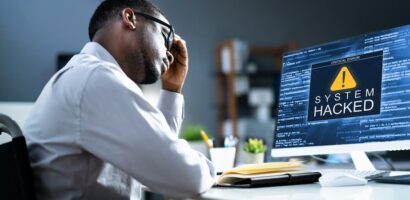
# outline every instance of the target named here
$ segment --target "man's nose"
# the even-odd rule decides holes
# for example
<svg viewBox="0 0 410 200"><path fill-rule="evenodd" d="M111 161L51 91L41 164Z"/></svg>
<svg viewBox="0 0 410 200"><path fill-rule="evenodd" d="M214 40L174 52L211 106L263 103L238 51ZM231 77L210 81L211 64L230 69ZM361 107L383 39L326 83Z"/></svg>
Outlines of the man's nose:
<svg viewBox="0 0 410 200"><path fill-rule="evenodd" d="M168 52L167 50L166 55L170 65L174 62L174 57L169 50Z"/></svg>

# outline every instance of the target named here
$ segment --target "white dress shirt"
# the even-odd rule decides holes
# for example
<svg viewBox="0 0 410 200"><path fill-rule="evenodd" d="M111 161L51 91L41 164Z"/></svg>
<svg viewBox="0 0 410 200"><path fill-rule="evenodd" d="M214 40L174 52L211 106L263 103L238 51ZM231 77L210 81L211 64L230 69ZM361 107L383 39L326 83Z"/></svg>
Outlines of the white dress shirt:
<svg viewBox="0 0 410 200"><path fill-rule="evenodd" d="M36 190L39 199L140 199L140 182L155 192L176 198L191 196L205 191L211 187L214 181L215 175L213 165L202 154L190 148L186 141L178 139L178 134L183 118L183 98L181 94L161 90L160 98L157 107L150 104L144 96L141 90L122 70L111 54L98 43L90 42L85 45L80 54L74 56L65 67L56 73L46 85L37 100L23 130L28 146L29 155L34 173Z"/></svg>

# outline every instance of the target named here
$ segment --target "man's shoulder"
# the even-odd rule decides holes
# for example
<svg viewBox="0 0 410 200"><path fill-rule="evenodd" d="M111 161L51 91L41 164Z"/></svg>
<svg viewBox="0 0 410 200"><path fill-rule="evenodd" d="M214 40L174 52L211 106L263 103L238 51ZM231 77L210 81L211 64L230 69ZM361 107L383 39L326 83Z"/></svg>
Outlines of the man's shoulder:
<svg viewBox="0 0 410 200"><path fill-rule="evenodd" d="M68 64L64 67L75 67L73 68L79 71L85 72L89 71L89 72L93 71L97 69L104 69L110 71L116 71L121 70L120 67L113 63L106 61L100 59L92 55L86 54L79 54L75 56L67 63Z"/></svg>
<svg viewBox="0 0 410 200"><path fill-rule="evenodd" d="M52 77L48 84L52 90L64 91L74 97L79 95L90 81L99 81L107 77L113 77L109 74L117 74L121 71L120 67L112 63L101 60L91 55L85 54L77 54L71 58L69 62Z"/></svg>
<svg viewBox="0 0 410 200"><path fill-rule="evenodd" d="M102 77L107 76L111 74L121 74L122 72L121 68L113 63L108 62L97 58L91 55L85 54L77 54L59 71L55 75L56 80L61 79L65 82L66 80L72 84L78 84L82 85L86 84L92 76Z"/></svg>
<svg viewBox="0 0 410 200"><path fill-rule="evenodd" d="M107 92L110 90L131 90L134 92L141 93L140 89L122 70L119 66L113 63L99 59L91 55L85 54L80 54L73 60L74 66L75 74L85 77L84 87L93 90L103 90Z"/></svg>

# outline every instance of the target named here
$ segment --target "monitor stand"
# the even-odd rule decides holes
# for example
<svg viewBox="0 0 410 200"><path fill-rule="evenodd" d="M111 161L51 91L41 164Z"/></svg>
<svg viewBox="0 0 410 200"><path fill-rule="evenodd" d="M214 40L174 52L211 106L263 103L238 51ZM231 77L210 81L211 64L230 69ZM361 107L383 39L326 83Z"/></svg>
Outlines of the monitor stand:
<svg viewBox="0 0 410 200"><path fill-rule="evenodd" d="M354 165L356 169L356 170L365 171L374 171L376 170L374 166L369 159L365 153L366 152L360 151L353 151L355 152L350 152L350 155L352 159Z"/></svg>

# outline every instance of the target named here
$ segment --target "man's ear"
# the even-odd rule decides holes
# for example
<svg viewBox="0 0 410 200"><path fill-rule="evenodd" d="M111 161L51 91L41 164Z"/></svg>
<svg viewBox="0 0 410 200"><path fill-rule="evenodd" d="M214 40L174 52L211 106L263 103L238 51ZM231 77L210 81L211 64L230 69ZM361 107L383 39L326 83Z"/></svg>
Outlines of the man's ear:
<svg viewBox="0 0 410 200"><path fill-rule="evenodd" d="M131 8L126 8L122 10L122 21L125 25L127 27L133 30L136 28L136 18L134 12Z"/></svg>

